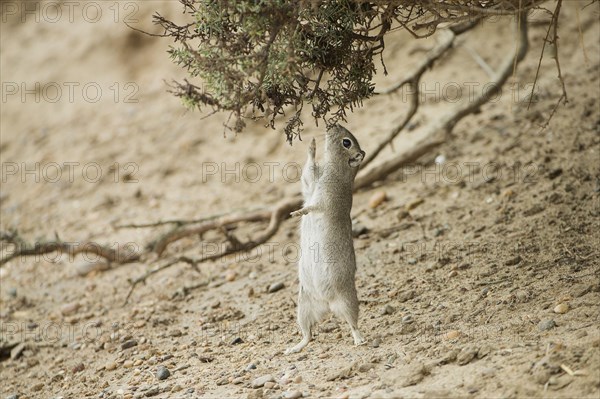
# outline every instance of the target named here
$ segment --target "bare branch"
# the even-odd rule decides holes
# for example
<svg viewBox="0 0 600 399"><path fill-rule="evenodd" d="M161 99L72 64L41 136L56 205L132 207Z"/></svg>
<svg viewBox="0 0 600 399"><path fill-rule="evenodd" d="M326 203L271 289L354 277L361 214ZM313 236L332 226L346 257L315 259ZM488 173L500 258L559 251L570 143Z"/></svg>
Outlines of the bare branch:
<svg viewBox="0 0 600 399"><path fill-rule="evenodd" d="M200 223L216 219L223 216L230 215L235 212L249 212L253 211L264 210L264 206L260 208L256 208L251 210L247 209L240 209L234 210L230 212L225 212L196 219L170 219L161 221L146 223L142 223L138 224L134 223L126 224L115 224L113 227L117 229L126 228L146 228L155 227L172 224L179 226L181 226Z"/></svg>
<svg viewBox="0 0 600 399"><path fill-rule="evenodd" d="M163 253L168 245L176 241L189 236L201 234L213 230L219 230L228 226L238 224L244 222L260 222L269 221L269 225L256 239L251 242L245 243L242 247L222 255L223 256L230 253L251 249L263 243L275 233L281 221L287 218L290 213L301 205L301 200L299 197L282 201L271 210L258 210L247 213L240 213L232 215L228 215L205 222L199 225L182 229L177 229L167 234L157 241L154 247L154 252L160 257Z"/></svg>
<svg viewBox="0 0 600 399"><path fill-rule="evenodd" d="M554 45L552 50L558 71L558 75L562 85L563 93L561 97L564 96L566 102L568 101L564 81L562 77L559 60L558 59L558 34L557 32L558 18L561 8L562 0L558 0L555 10L552 15L542 47L530 96L529 95L528 110L532 103L541 65L546 47L548 43ZM553 33L553 39L549 40L551 30Z"/></svg>
<svg viewBox="0 0 600 399"><path fill-rule="evenodd" d="M67 254L72 257L82 253L92 254L103 258L110 262L119 263L127 263L139 261L141 254L137 252L137 248L130 248L130 251L126 248L114 249L91 241L81 242L64 242L59 240L48 242L36 243L32 245L27 243L21 238L12 234L2 233L0 236L2 242L10 243L15 246L15 250L11 254L0 260L0 266L15 258L22 257L43 255L55 252Z"/></svg>
<svg viewBox="0 0 600 399"><path fill-rule="evenodd" d="M483 91L474 101L466 101L458 105L453 112L441 118L437 123L430 125L423 139L395 157L359 175L355 182L355 190L366 187L375 182L381 180L408 163L413 162L426 153L444 143L445 139L439 137L440 132L450 132L459 121L466 116L476 111L496 94L511 75L515 61L520 62L525 56L528 48L527 29L527 23L525 11L519 15L517 23L518 31L518 49L516 55L510 54L502 61L499 69L494 78L494 84L490 90Z"/></svg>

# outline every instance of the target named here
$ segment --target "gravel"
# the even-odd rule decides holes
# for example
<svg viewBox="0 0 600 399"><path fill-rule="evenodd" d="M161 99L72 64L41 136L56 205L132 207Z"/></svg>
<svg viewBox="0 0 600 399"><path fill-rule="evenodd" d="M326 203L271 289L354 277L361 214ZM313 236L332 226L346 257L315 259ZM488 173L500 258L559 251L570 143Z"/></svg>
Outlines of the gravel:
<svg viewBox="0 0 600 399"><path fill-rule="evenodd" d="M382 315L391 315L395 312L395 308L392 306L388 304L389 305L385 305L382 310Z"/></svg>
<svg viewBox="0 0 600 399"><path fill-rule="evenodd" d="M267 382L275 382L274 378L271 374L267 374L257 378L253 380L251 386L256 389L257 388L263 387Z"/></svg>
<svg viewBox="0 0 600 399"><path fill-rule="evenodd" d="M123 350L128 349L130 348L138 345L138 343L137 341L132 339L133 340L128 340L122 343L121 348Z"/></svg>
<svg viewBox="0 0 600 399"><path fill-rule="evenodd" d="M271 284L268 288L268 293L274 293L284 288L285 287L284 283L280 282L276 282L278 283Z"/></svg>
<svg viewBox="0 0 600 399"><path fill-rule="evenodd" d="M162 366L162 365L158 367L156 374L156 378L159 380L164 380L168 378L171 374L169 370L164 366Z"/></svg>
<svg viewBox="0 0 600 399"><path fill-rule="evenodd" d="M539 323L538 325L538 329L541 331L546 331L556 327L556 324L554 320L552 319L547 319L549 320L544 320Z"/></svg>

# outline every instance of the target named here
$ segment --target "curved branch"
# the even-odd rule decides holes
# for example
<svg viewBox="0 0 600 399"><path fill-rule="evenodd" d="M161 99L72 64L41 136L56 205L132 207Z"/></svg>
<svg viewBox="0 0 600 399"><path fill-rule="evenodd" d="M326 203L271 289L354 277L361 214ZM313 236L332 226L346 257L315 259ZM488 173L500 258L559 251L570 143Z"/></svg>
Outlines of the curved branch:
<svg viewBox="0 0 600 399"><path fill-rule="evenodd" d="M518 46L516 55L510 54L502 61L500 67L493 80L494 84L491 89L484 91L473 101L466 101L458 105L450 114L446 115L436 123L431 125L424 135L423 139L413 145L407 150L377 166L359 175L355 182L355 189L358 190L384 178L408 163L416 161L420 157L445 142L444 138L435 137L441 132L449 133L461 119L477 110L499 92L501 88L511 75L515 67L526 55L528 48L526 12L521 12L517 20L518 38Z"/></svg>
<svg viewBox="0 0 600 399"><path fill-rule="evenodd" d="M272 210L259 210L248 213L242 213L233 215L229 215L205 222L199 225L182 229L177 229L168 233L157 241L154 246L154 252L160 257L166 249L169 244L180 239L193 235L197 235L212 230L218 230L234 224L245 222L258 222L270 220L267 228L259 235L257 239L242 245L238 248L234 247L231 252L225 253L219 256L220 257L232 253L250 249L265 242L276 232L282 220L288 217L290 212L301 206L302 200L299 196L285 200L276 205Z"/></svg>
<svg viewBox="0 0 600 399"><path fill-rule="evenodd" d="M44 255L50 253L55 252L67 254L71 257L84 253L93 254L103 258L110 262L119 263L128 263L140 260L140 254L134 251L127 251L115 249L92 242L68 242L57 241L53 242L37 243L33 246L23 245L16 245L16 251L0 260L0 266L17 257L34 256Z"/></svg>
<svg viewBox="0 0 600 399"><path fill-rule="evenodd" d="M361 169L363 169L377 157L381 151L395 139L402 130L404 130L410 121L417 112L419 106L420 88L420 80L425 71L433 66L434 62L438 59L450 49L456 36L452 31L447 30L445 36L435 48L431 50L415 70L406 78L398 84L382 92L382 94L391 94L407 84L411 90L411 98L410 107L402 122L393 129L385 140L379 143L377 147L372 151L369 154L361 164Z"/></svg>
<svg viewBox="0 0 600 399"><path fill-rule="evenodd" d="M467 115L477 110L499 92L504 84L513 73L516 67L524 58L528 50L528 33L526 12L524 11L518 15L517 22L517 28L518 38L516 54L509 54L502 61L498 71L492 79L494 83L489 90L485 90L473 101L467 101L458 105L453 113L443 121L443 128L449 131L451 131L458 121L459 121Z"/></svg>
<svg viewBox="0 0 600 399"><path fill-rule="evenodd" d="M361 165L360 169L363 169L378 156L380 152L396 138L400 132L404 130L407 125L417 112L419 106L420 94L420 79L427 70L433 67L434 63L451 49L456 37L478 25L479 19L475 19L464 23L455 25L443 31L445 35L436 46L427 55L410 75L402 81L394 86L383 91L381 94L391 94L398 90L405 85L409 85L411 89L411 100L410 107L405 117L401 123L393 129L385 140L379 143L375 150L371 151Z"/></svg>
<svg viewBox="0 0 600 399"><path fill-rule="evenodd" d="M211 260L219 259L225 256L240 252L248 251L265 243L277 232L282 222L287 219L292 211L298 209L303 202L299 195L279 202L271 211L268 218L263 218L269 220L269 225L254 240L242 243L236 240L236 244L223 252L196 259L183 256L172 259L165 264L159 267L146 272L141 276L130 281L131 286L123 304L127 304L129 299L137 285L141 283L145 283L146 279L152 275L171 267L176 264L182 262L188 263L198 272L197 265L200 263ZM266 214L250 214L245 216L241 215L234 218L223 218L218 222L212 224L212 228L206 230L223 228L228 224L245 221L254 221L250 218L267 215ZM186 229L180 232L176 235L172 235L170 240L164 241L160 255L169 243L189 235L197 234L194 230L201 229L206 229L208 224L205 224L194 229Z"/></svg>

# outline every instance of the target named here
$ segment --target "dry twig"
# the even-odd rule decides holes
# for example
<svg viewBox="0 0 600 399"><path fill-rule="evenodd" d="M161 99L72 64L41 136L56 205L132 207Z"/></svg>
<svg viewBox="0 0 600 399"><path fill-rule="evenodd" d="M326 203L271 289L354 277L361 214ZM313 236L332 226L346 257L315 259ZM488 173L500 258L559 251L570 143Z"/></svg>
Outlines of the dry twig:
<svg viewBox="0 0 600 399"><path fill-rule="evenodd" d="M79 254L92 254L104 258L109 262L120 263L128 263L138 261L142 255L135 250L138 249L127 245L122 248L114 249L91 241L81 242L64 242L57 237L57 241L44 242L32 244L28 244L16 232L8 233L3 231L0 235L0 241L14 245L14 251L7 256L0 260L0 266L17 257L35 256L39 256L55 252L66 254L73 257Z"/></svg>
<svg viewBox="0 0 600 399"><path fill-rule="evenodd" d="M558 53L558 20L561 10L562 0L558 0L546 33L542 47L530 96L529 95L528 109L529 109L533 100L536 86L547 43L552 46L552 57L555 61L558 73L558 77L561 83L562 93L556 105L545 124L542 127L542 131L549 123L559 105L563 99L565 104L568 100L565 83L561 71ZM549 39L551 31L553 35L552 39Z"/></svg>

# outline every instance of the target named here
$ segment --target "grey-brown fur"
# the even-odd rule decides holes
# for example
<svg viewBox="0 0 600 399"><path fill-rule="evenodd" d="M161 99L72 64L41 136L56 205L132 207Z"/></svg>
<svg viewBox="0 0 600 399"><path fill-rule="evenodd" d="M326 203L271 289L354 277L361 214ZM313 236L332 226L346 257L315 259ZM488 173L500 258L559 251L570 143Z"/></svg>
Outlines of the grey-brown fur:
<svg viewBox="0 0 600 399"><path fill-rule="evenodd" d="M365 342L357 327L359 306L355 284L356 263L353 242L350 212L352 204L353 181L365 154L355 137L348 130L336 124L327 131L324 159L322 165L315 162L316 148L315 139L311 142L308 153L308 158L302 173L302 190L305 204L299 211L293 212L291 216L302 216L301 225L301 250L299 262L299 272L298 323L303 335L302 341L285 352L294 353L303 349L310 342L312 326L321 320L325 313L331 311L350 325L355 345L359 345Z"/></svg>

